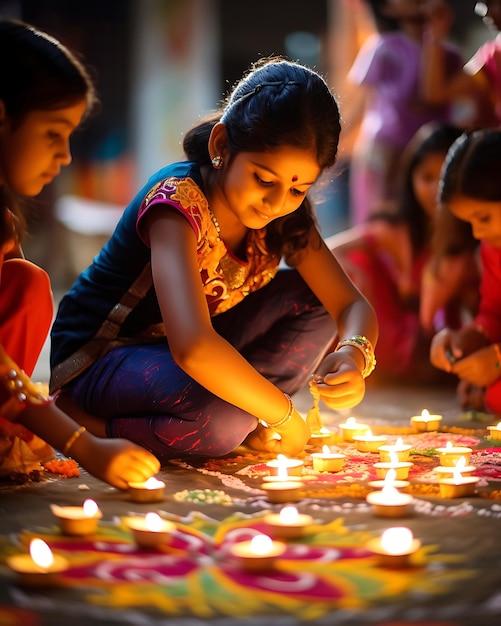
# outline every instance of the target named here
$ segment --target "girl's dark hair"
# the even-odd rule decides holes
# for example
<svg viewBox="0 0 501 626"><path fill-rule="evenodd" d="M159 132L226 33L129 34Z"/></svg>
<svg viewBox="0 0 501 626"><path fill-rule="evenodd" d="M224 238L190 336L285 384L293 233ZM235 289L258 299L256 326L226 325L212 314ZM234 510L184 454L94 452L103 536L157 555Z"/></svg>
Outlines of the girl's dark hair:
<svg viewBox="0 0 501 626"><path fill-rule="evenodd" d="M456 196L464 196L481 201L492 202L501 202L501 185L499 180L501 160L501 129L482 129L462 134L450 148L445 161L443 170L439 197L441 202L446 205Z"/></svg>
<svg viewBox="0 0 501 626"><path fill-rule="evenodd" d="M434 255L437 259L445 255L454 255L466 250L473 250L479 245L473 236L471 224L456 217L450 210L448 206L453 199L459 196L465 196L472 199L488 202L501 202L501 186L499 180L499 175L501 160L501 129L482 129L462 134L450 148L443 166L439 194L441 209L437 221L434 242Z"/></svg>
<svg viewBox="0 0 501 626"><path fill-rule="evenodd" d="M416 256L428 246L434 229L434 224L416 196L413 178L417 167L429 156L435 154L443 155L444 159L450 147L462 133L462 129L451 124L436 122L429 122L422 126L411 139L404 150L397 175L398 179L398 195L395 202L375 212L370 216L369 221L384 219L392 223L404 223L408 225L413 253Z"/></svg>
<svg viewBox="0 0 501 626"><path fill-rule="evenodd" d="M420 128L410 141L403 155L400 191L399 205L403 218L409 225L412 246L415 254L421 251L428 246L434 228L429 216L423 208L416 197L413 178L416 168L429 156L433 154L441 154L445 158L450 147L463 131L458 127L448 123L430 122Z"/></svg>
<svg viewBox="0 0 501 626"><path fill-rule="evenodd" d="M0 20L0 98L3 102L9 117L16 122L33 110L50 110L68 107L82 100L87 100L87 113L91 110L96 101L96 93L91 79L87 71L77 57L57 40L27 24L13 20Z"/></svg>
<svg viewBox="0 0 501 626"><path fill-rule="evenodd" d="M25 23L14 20L0 20L0 99L4 104L6 113L15 126L20 125L29 112L35 110L53 110L71 106L83 100L87 102L86 113L90 112L97 100L93 83L87 71L75 55L54 38ZM5 184L0 189L0 210L5 211L7 206L16 217L18 237L21 238L24 233L25 220L18 202ZM6 233L2 229L1 238Z"/></svg>
<svg viewBox="0 0 501 626"><path fill-rule="evenodd" d="M386 15L384 10L388 0L365 0L366 4L370 7L373 15L376 28L380 33L385 32L396 31L400 29L400 25L398 20Z"/></svg>
<svg viewBox="0 0 501 626"><path fill-rule="evenodd" d="M268 152L286 146L313 151L322 171L335 165L341 127L338 105L325 80L315 71L297 63L280 58L270 58L258 61L236 85L217 112L204 119L187 133L184 139L183 146L188 159L203 164L210 164L208 141L213 126L219 121L225 124L230 154L234 155L240 152ZM269 251L288 257L294 252L306 246L308 233L316 220L310 202L306 198L296 212L275 220L266 227L266 241Z"/></svg>

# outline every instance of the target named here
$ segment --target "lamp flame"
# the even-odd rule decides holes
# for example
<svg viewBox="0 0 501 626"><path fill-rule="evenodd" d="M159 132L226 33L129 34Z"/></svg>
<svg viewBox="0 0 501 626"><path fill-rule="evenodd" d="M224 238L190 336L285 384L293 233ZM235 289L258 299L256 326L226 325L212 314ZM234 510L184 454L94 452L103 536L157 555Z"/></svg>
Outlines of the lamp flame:
<svg viewBox="0 0 501 626"><path fill-rule="evenodd" d="M268 535L260 534L253 537L250 543L250 549L252 553L258 556L263 556L269 553L272 547L272 540Z"/></svg>
<svg viewBox="0 0 501 626"><path fill-rule="evenodd" d="M283 524L292 524L297 522L298 518L298 510L293 506L286 506L281 509L279 516L280 520Z"/></svg>
<svg viewBox="0 0 501 626"><path fill-rule="evenodd" d="M162 482L157 480L155 477L151 477L144 483L144 487L147 489L156 489L162 486Z"/></svg>
<svg viewBox="0 0 501 626"><path fill-rule="evenodd" d="M161 531L162 525L162 519L157 513L153 512L148 512L145 517L145 521L146 527L148 531L157 532Z"/></svg>
<svg viewBox="0 0 501 626"><path fill-rule="evenodd" d="M89 518L90 518L94 517L97 513L99 509L97 504L94 500L90 499L86 499L83 504L83 511L85 516Z"/></svg>
<svg viewBox="0 0 501 626"><path fill-rule="evenodd" d="M383 482L384 482L384 486L388 485L389 486L393 486L396 479L397 474L395 469L391 468L387 471L387 472Z"/></svg>
<svg viewBox="0 0 501 626"><path fill-rule="evenodd" d="M393 527L384 531L381 537L381 547L387 552L394 555L407 554L412 545L413 539L413 535L411 530L405 527Z"/></svg>
<svg viewBox="0 0 501 626"><path fill-rule="evenodd" d="M36 565L42 569L46 570L50 568L54 562L54 558L51 550L47 543L41 539L35 537L30 543L29 551L32 559Z"/></svg>

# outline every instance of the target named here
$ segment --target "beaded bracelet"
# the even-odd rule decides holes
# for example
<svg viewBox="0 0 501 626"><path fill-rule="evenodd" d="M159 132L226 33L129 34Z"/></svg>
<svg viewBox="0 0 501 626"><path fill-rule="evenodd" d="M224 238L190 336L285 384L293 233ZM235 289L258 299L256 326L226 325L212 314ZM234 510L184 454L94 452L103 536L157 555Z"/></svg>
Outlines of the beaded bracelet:
<svg viewBox="0 0 501 626"><path fill-rule="evenodd" d="M336 347L335 351L337 351L344 346L351 346L356 348L361 352L364 357L365 365L361 373L363 378L367 378L373 371L376 365L376 361L372 344L365 336L356 335L346 339L339 341Z"/></svg>
<svg viewBox="0 0 501 626"><path fill-rule="evenodd" d="M273 423L268 423L269 426L275 430L276 430L286 425L291 419L294 413L294 406L291 399L289 395L284 394L288 402L288 407L287 412L284 417L277 422Z"/></svg>
<svg viewBox="0 0 501 626"><path fill-rule="evenodd" d="M86 428L83 426L81 426L73 433L64 446L63 451L64 456L68 456L69 452L71 448L79 437L85 432L86 432Z"/></svg>

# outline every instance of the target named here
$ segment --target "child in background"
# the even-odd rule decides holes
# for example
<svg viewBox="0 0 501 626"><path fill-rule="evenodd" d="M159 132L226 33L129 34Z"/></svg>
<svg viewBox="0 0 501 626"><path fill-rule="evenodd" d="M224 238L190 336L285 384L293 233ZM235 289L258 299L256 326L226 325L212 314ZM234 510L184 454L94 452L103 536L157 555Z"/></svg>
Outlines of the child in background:
<svg viewBox="0 0 501 626"><path fill-rule="evenodd" d="M452 114L448 104L429 104L421 96L423 40L423 33L427 26L427 21L434 13L432 0L366 0L373 11L378 33L365 42L349 73L349 79L363 90L366 102L361 126L355 143L351 162L350 175L351 221L353 225L361 224L384 202L395 199L397 191L395 183L401 152L421 126L431 121L452 121ZM462 58L458 49L450 44L441 44L446 75L455 73L462 67ZM436 10L447 14L450 20L450 9L440 6Z"/></svg>
<svg viewBox="0 0 501 626"><path fill-rule="evenodd" d="M34 197L59 174L61 168L71 162L69 137L95 103L94 88L86 71L77 59L56 40L24 23L0 20L0 474L27 472L39 463L52 457L52 449L37 438L33 433L82 464L90 473L120 488L127 488L127 482L146 479L159 469L159 462L151 454L127 441L111 441L95 437L66 415L29 380L48 334L53 314L52 296L49 278L42 269L24 259L20 244L25 230L26 218L18 196Z"/></svg>
<svg viewBox="0 0 501 626"><path fill-rule="evenodd" d="M439 198L444 207L460 220L471 224L474 237L481 241L480 247L482 270L479 311L472 321L456 331L445 327L433 338L430 351L430 358L433 365L460 378L460 398L462 406L501 414L501 186L499 182L499 174L501 166L501 130L483 129L461 136L452 146L447 156L443 171ZM448 228L442 231L444 237L455 238L449 218L444 214ZM479 404L478 390L484 390Z"/></svg>
<svg viewBox="0 0 501 626"><path fill-rule="evenodd" d="M420 301L422 297L422 275L428 260L437 204L436 200L441 167L450 146L463 131L449 124L430 123L423 126L412 139L403 155L398 181L400 190L398 201L373 214L366 223L329 238L325 241L341 264L375 309L380 328L377 379L430 382L437 378L437 371L429 364L429 346L434 327L424 328L420 320ZM448 293L444 313L449 323L458 322L459 295L464 300L467 294L477 289L478 278L465 273ZM471 254L465 254L465 265L474 268Z"/></svg>
<svg viewBox="0 0 501 626"><path fill-rule="evenodd" d="M290 397L314 374L321 398L331 407L352 407L363 398L365 377L373 370L377 325L373 310L340 267L319 234L307 194L322 172L335 164L340 130L338 106L322 76L299 64L276 58L257 63L238 83L218 111L192 128L183 139L187 161L170 164L154 174L125 210L115 232L89 268L83 272L61 302L52 333L52 389L61 389L60 402L70 411L79 411L81 421L102 435L127 437L153 451L160 459L224 455L243 442L257 449L290 455L301 453L310 434L304 418L297 412ZM341 339L334 352L322 358L337 333ZM282 256L291 268L278 269Z"/></svg>
<svg viewBox="0 0 501 626"><path fill-rule="evenodd" d="M446 71L443 42L449 34L450 22L442 11L430 11L424 40L423 71L423 93L428 103L438 105L454 101L467 101L472 111L464 125L468 128L499 126L501 122L501 33L501 0L487 0L481 3L476 3L475 9L477 13L482 8L482 15L486 24L498 33L495 38L483 44L461 70L451 74ZM441 5L444 0L434 0L435 7Z"/></svg>

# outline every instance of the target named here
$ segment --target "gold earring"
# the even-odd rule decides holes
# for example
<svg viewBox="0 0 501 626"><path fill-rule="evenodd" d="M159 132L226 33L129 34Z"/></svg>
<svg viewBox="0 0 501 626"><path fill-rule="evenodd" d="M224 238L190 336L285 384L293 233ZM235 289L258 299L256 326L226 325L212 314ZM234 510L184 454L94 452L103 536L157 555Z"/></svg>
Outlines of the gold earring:
<svg viewBox="0 0 501 626"><path fill-rule="evenodd" d="M223 164L223 160L222 156L218 155L216 155L211 161L212 165L214 168L215 169L221 169Z"/></svg>

